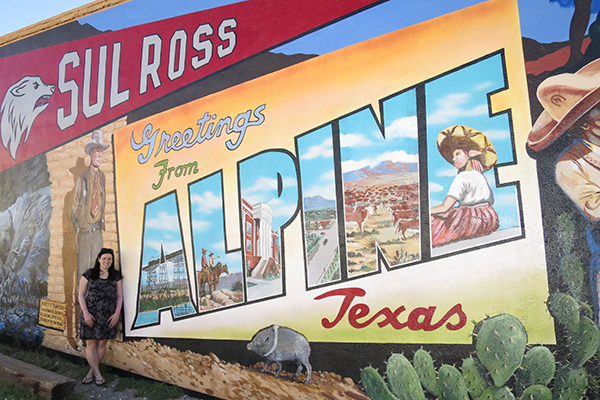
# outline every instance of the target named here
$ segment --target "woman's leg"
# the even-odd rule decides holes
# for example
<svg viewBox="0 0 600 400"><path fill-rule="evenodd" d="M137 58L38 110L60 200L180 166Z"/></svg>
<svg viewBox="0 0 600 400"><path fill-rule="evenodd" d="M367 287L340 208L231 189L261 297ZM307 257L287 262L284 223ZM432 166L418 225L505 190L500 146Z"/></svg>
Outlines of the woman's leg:
<svg viewBox="0 0 600 400"><path fill-rule="evenodd" d="M104 357L106 353L107 345L108 340L98 340L97 349L98 360L98 364L101 364Z"/></svg>
<svg viewBox="0 0 600 400"><path fill-rule="evenodd" d="M98 358L98 342L100 341L94 340L86 340L86 358L96 380L102 379L102 375L100 374L99 367L100 361Z"/></svg>

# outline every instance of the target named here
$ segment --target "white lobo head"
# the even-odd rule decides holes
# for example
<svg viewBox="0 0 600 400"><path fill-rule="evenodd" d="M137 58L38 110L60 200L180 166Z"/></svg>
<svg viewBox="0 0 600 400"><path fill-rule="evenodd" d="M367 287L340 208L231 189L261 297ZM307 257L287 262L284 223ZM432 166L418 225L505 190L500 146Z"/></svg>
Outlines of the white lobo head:
<svg viewBox="0 0 600 400"><path fill-rule="evenodd" d="M0 111L2 115L0 122L0 128L2 144L10 153L13 159L16 159L17 150L23 136L26 133L23 143L27 141L31 127L36 117L47 108L48 104L46 100L54 93L55 85L49 85L44 83L39 76L26 76L8 88L1 105Z"/></svg>

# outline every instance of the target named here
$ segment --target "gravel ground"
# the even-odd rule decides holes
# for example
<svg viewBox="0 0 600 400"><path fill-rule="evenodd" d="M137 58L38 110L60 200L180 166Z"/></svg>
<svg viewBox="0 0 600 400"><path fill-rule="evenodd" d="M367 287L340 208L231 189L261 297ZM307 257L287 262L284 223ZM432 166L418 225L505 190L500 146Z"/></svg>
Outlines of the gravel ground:
<svg viewBox="0 0 600 400"><path fill-rule="evenodd" d="M108 381L103 386L96 386L94 383L85 385L81 384L80 380L76 382L75 392L82 395L86 399L118 400L144 400L144 397L135 397L135 389L128 389L124 391L115 391L114 389L120 377L115 378L105 374L108 379L112 378L112 381ZM217 399L214 397L207 397L197 393L197 397L186 395L173 400L184 400L207 399Z"/></svg>

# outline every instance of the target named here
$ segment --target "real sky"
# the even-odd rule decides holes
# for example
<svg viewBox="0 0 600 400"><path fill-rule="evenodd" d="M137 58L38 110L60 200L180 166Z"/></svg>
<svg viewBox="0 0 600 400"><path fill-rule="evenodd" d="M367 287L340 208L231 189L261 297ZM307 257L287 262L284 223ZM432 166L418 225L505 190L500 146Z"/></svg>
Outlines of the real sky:
<svg viewBox="0 0 600 400"><path fill-rule="evenodd" d="M119 29L125 26L138 24L150 21L154 18L162 19L176 15L236 2L236 0L177 0L166 2L159 0L133 0L116 8L85 18L85 22L91 23L99 29ZM424 4L421 0L392 0L367 12L378 14L382 13L387 17L378 21L376 26L357 26L350 23L338 26L341 30L337 34L347 35L349 40L353 40L360 32L373 31L379 34L384 33L401 25L410 25L480 2L476 0L457 0L450 2L446 0L430 0ZM546 43L567 40L572 8L561 8L558 3L552 3L548 0L519 0L522 35ZM30 0L10 1L4 0L0 17L0 36L43 20L88 3L86 0L62 0L54 2L43 0ZM297 48L302 50L303 42L298 41L293 46L287 48L286 52ZM590 20L596 19L594 14Z"/></svg>

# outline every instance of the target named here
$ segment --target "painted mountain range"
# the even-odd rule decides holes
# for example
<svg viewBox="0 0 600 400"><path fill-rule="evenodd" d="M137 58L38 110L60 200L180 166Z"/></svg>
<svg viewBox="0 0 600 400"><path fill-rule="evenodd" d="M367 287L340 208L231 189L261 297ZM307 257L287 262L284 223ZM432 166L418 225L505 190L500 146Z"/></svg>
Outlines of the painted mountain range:
<svg viewBox="0 0 600 400"><path fill-rule="evenodd" d="M319 195L309 197L304 197L303 201L305 210L310 210L330 208L335 207L336 204L334 200L329 200L324 198Z"/></svg>
<svg viewBox="0 0 600 400"><path fill-rule="evenodd" d="M344 181L354 181L370 177L375 177L379 175L386 175L413 172L418 172L418 163L413 163L393 162L388 160L382 162L373 168L368 166L357 170L348 172L343 174Z"/></svg>

